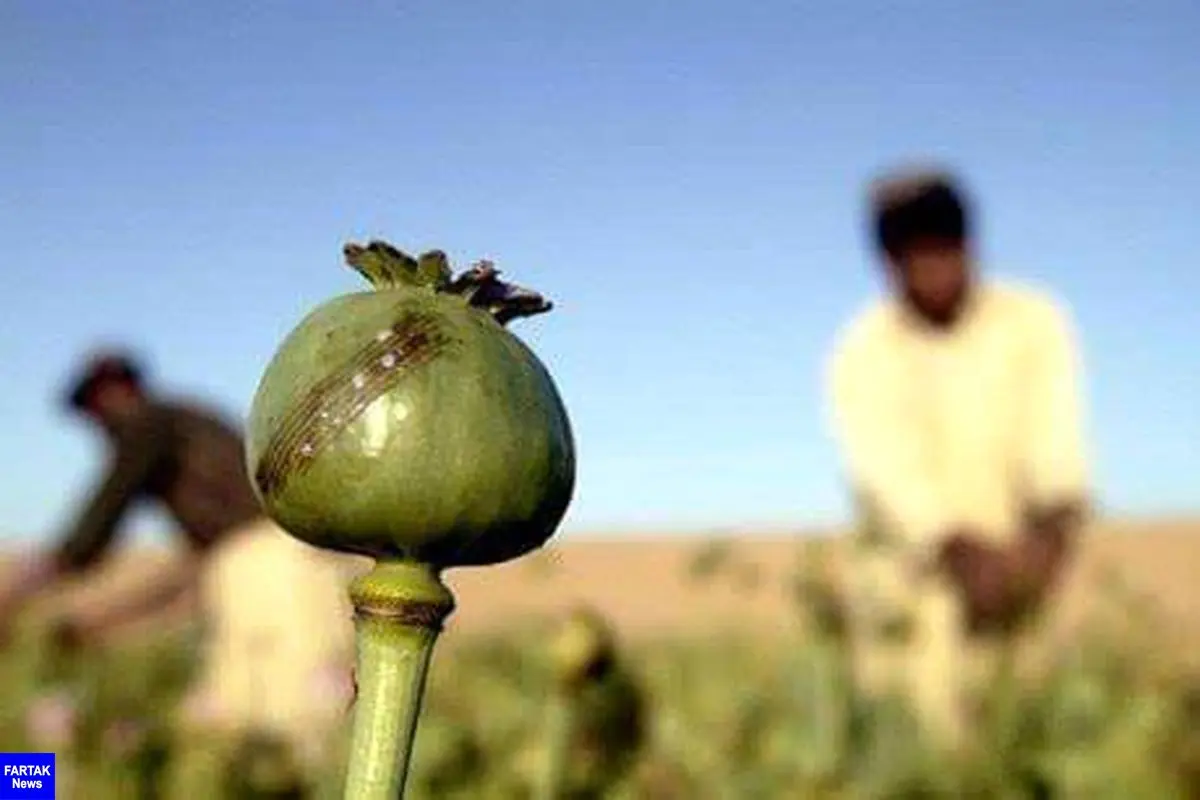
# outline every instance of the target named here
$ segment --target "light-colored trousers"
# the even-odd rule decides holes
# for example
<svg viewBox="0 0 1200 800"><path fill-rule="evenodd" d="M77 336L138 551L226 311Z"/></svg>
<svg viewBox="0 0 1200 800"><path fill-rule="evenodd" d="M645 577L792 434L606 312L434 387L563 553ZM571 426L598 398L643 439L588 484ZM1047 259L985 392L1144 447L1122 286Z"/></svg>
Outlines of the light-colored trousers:
<svg viewBox="0 0 1200 800"><path fill-rule="evenodd" d="M870 698L896 694L908 700L926 732L937 744L955 749L970 745L976 727L971 696L998 675L1013 641L976 638L965 633L960 601L946 578L933 575L917 576L900 551L883 548L855 548L847 570L850 649L857 689Z"/></svg>
<svg viewBox="0 0 1200 800"><path fill-rule="evenodd" d="M198 594L205 625L200 676L183 708L185 724L231 731L259 730L286 740L303 763L321 763L329 754L330 737L343 721L352 698L354 651L352 609L347 593L350 580L362 564L300 543L267 519L261 519L232 532L207 555L199 576Z"/></svg>

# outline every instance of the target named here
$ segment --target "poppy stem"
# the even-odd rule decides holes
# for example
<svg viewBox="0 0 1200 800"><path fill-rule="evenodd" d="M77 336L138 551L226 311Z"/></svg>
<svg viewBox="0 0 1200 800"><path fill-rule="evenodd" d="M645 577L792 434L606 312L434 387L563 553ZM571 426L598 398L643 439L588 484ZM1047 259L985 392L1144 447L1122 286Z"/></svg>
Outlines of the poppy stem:
<svg viewBox="0 0 1200 800"><path fill-rule="evenodd" d="M395 800L403 796L423 698L429 662L443 622L454 609L454 598L433 567L413 562L380 562L373 571L357 579L349 590L355 609L357 646L357 698L355 702L351 748L345 795L346 800Z"/></svg>

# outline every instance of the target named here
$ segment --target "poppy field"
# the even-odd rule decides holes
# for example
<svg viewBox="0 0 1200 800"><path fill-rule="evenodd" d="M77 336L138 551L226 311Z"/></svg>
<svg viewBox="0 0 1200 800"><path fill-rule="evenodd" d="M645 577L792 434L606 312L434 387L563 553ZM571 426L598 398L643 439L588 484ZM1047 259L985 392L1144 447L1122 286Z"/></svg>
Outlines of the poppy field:
<svg viewBox="0 0 1200 800"><path fill-rule="evenodd" d="M1200 681L1166 656L1136 601L1117 592L1075 639L1057 649L1034 678L990 687L977 753L953 764L924 747L903 702L866 704L851 690L836 595L819 580L798 572L789 590L800 626L777 637L695 636L616 642L613 687L599 681L574 717L589 732L565 742L552 733L555 683L545 631L471 636L436 651L407 794L413 798L542 798L549 753L566 752L567 775L559 780L559 796L605 798L945 798L1124 798L1200 798ZM193 673L195 632L190 629L96 652L68 654L55 649L44 627L31 623L0 658L0 747L57 751L62 798L339 798L342 779L336 764L307 783L288 754L268 739L253 737L221 741L173 729L173 712ZM692 579L703 582L721 570L721 553L712 550L694 558Z"/></svg>

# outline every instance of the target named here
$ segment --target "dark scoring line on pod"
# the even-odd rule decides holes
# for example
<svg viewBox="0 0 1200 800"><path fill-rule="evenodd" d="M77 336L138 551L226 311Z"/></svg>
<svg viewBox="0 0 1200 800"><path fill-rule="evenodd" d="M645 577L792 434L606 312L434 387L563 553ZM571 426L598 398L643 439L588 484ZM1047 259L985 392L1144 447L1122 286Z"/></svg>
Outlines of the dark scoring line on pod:
<svg viewBox="0 0 1200 800"><path fill-rule="evenodd" d="M347 391L352 391L347 383L346 375L359 373L390 351L403 348L411 337L430 328L432 324L427 315L409 314L377 334L372 342L357 352L336 370L316 384L288 414L282 421L263 457L266 463L272 463L280 457L280 453L288 451L296 445L296 439L304 434L306 420L317 414L329 403L329 399Z"/></svg>
<svg viewBox="0 0 1200 800"><path fill-rule="evenodd" d="M308 426L301 430L296 444L279 452L271 467L276 474L293 474L303 471L311 460L395 382L398 376L393 368L385 372L359 372L356 377L364 379L353 383L353 392L341 391L319 410ZM431 360L422 353L410 352L403 366L408 371Z"/></svg>
<svg viewBox="0 0 1200 800"><path fill-rule="evenodd" d="M427 347L427 338L405 340L399 347L385 353L357 371L348 385L344 383L328 396L327 401L311 411L306 419L310 421L308 425L297 425L289 434L291 445L276 451L276 458L290 459L298 456L304 458L323 446L322 439L334 437L354 418L364 410L387 386L397 368L410 369L426 361L420 349Z"/></svg>
<svg viewBox="0 0 1200 800"><path fill-rule="evenodd" d="M296 412L288 416L286 430L281 430L275 439L277 443L262 463L257 476L264 491L277 491L290 476L304 471L319 452L404 373L428 361L450 342L444 337L431 338L413 330L394 350L377 355L375 363L383 367L383 374L363 369L337 370L342 382L315 403L303 402ZM358 367L359 358L346 366ZM390 366L383 365L384 360L390 361Z"/></svg>
<svg viewBox="0 0 1200 800"><path fill-rule="evenodd" d="M413 370L431 361L454 344L454 340L442 332L436 319L430 315L409 313L396 323L381 332L325 379L319 382L286 414L264 452L255 471L255 480L264 498L280 491L290 478L306 471L317 455L376 400Z"/></svg>
<svg viewBox="0 0 1200 800"><path fill-rule="evenodd" d="M379 336L306 394L304 398L287 414L265 452L261 468L267 481L271 482L270 476L279 474L286 463L292 461L305 444L304 439L311 437L320 422L327 421L339 432L347 423L345 412L352 403L352 398L366 388L364 378L371 367L388 358L395 360L391 367L401 369L416 361L414 350L418 350L423 339L427 339L428 320L417 317L408 317L387 331L388 336ZM308 442L310 450L316 443Z"/></svg>
<svg viewBox="0 0 1200 800"><path fill-rule="evenodd" d="M288 449L293 446L295 437L302 433L304 420L320 411L325 398L336 394L346 387L345 374L356 373L366 368L375 360L391 349L395 348L397 340L408 331L415 331L427 327L428 321L419 316L410 314L398 322L380 331L371 343L357 352L336 370L313 386L281 422L280 426L264 454L264 460L275 458L278 451Z"/></svg>

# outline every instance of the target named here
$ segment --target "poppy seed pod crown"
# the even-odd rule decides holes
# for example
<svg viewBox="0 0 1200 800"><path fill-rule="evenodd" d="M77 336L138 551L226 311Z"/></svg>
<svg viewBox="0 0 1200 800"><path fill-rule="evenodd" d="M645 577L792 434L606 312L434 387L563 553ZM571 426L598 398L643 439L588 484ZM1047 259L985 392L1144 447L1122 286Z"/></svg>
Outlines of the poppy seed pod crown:
<svg viewBox="0 0 1200 800"><path fill-rule="evenodd" d="M85 359L83 365L68 384L64 400L66 407L72 411L78 411L86 408L93 392L101 386L110 382L121 382L140 387L144 379L144 369L135 357L128 352L115 350L98 352Z"/></svg>

